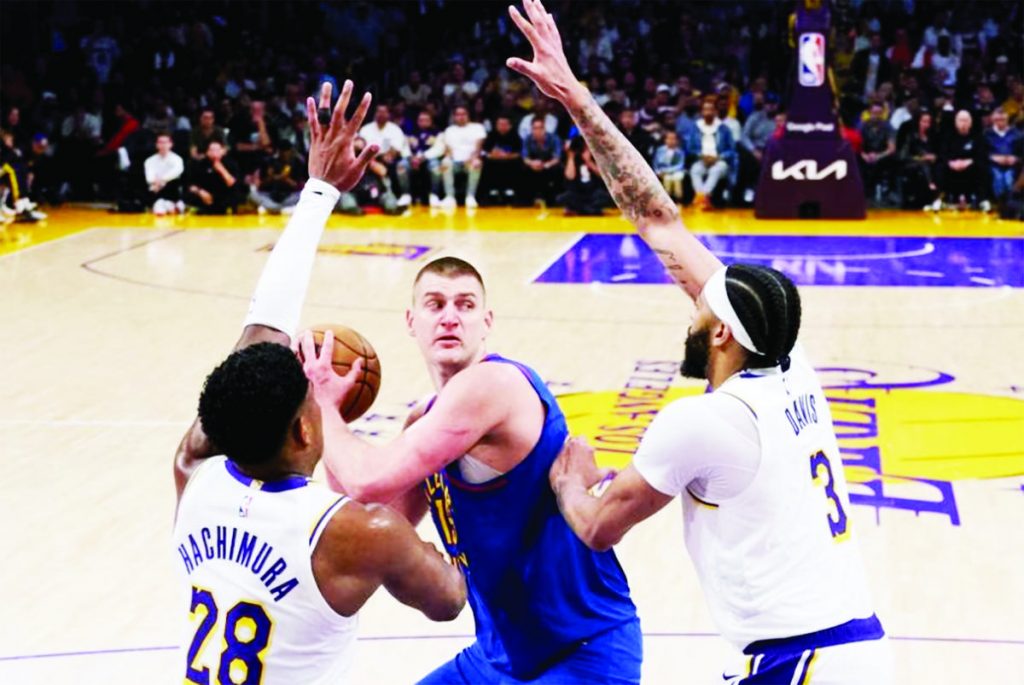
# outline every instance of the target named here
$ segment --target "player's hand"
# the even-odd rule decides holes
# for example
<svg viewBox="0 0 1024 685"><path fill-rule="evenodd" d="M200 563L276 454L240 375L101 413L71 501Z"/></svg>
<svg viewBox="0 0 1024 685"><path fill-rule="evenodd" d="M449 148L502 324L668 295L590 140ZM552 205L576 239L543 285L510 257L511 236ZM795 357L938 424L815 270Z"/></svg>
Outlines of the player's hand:
<svg viewBox="0 0 1024 685"><path fill-rule="evenodd" d="M549 472L549 478L552 489L557 491L563 483L570 481L578 481L584 488L589 489L607 476L611 475L614 471L607 469L599 468L596 463L593 449L583 437L574 437L566 441L561 452L554 462Z"/></svg>
<svg viewBox="0 0 1024 685"><path fill-rule="evenodd" d="M332 365L334 338L333 332L328 329L324 335L319 354L317 354L312 332L307 330L299 338L299 355L303 365L303 371L313 386L314 396L322 411L329 408L339 412L353 390L362 371L363 361L361 357L353 363L348 373L343 376L337 375Z"/></svg>
<svg viewBox="0 0 1024 685"><path fill-rule="evenodd" d="M345 115L352 93L353 83L346 79L340 96L331 116L329 125L323 127L319 122L317 104L312 97L307 98L307 114L310 133L310 146L308 158L308 176L330 183L342 191L348 191L357 184L369 163L376 155L379 149L377 145L367 145L357 157L352 146L372 100L370 93L364 94L351 119L346 120ZM330 83L323 83L318 104L321 109L329 109L332 88Z"/></svg>
<svg viewBox="0 0 1024 685"><path fill-rule="evenodd" d="M514 6L509 6L509 13L513 21L530 43L534 53L533 60L529 62L519 58L509 58L506 63L508 67L530 78L543 93L560 101L564 101L573 87L578 87L578 82L569 65L564 51L561 38L552 16L545 9L539 0L522 0L527 17L525 19Z"/></svg>

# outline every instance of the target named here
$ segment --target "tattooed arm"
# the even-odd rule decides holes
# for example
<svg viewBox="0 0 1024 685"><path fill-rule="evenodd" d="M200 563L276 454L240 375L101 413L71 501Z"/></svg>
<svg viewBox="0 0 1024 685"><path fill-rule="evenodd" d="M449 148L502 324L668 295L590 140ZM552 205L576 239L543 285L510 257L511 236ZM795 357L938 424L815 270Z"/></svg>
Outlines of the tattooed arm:
<svg viewBox="0 0 1024 685"><path fill-rule="evenodd" d="M567 62L559 33L551 15L547 13L539 0L523 0L528 20L512 6L509 10L512 19L530 42L534 52L533 62L511 57L507 63L509 67L531 78L544 93L562 103L572 117L591 150L606 184L616 203L649 246L655 251L674 279L695 300L705 282L722 264L683 224L676 206L647 162L611 121L573 74Z"/></svg>

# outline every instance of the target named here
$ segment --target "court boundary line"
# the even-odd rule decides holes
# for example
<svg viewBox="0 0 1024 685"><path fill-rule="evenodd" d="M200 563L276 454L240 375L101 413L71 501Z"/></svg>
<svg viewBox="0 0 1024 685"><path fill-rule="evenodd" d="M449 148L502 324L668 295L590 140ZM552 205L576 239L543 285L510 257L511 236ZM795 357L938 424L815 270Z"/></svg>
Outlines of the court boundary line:
<svg viewBox="0 0 1024 685"><path fill-rule="evenodd" d="M189 229L181 228L88 260L79 264L81 268L92 274L124 283L157 290L247 302L252 295L241 295L144 281L101 270L94 265L109 258L124 254L149 244L195 230L219 230L215 229ZM585 318L581 319L568 319L563 316L551 317L504 315L501 320L536 322L571 322L580 324L649 326L658 327L678 327L678 321L663 321ZM1018 289L1008 285L998 287L980 288L945 287L941 290L963 290L979 293L993 293L995 297L983 300L981 305L1013 296ZM342 311L401 314L404 308L393 309L378 307L344 305ZM879 327L887 329L924 328L947 328L946 324L927 326L916 323L901 323ZM570 248L589 234L581 232L578 238L548 263L536 277L538 278ZM339 309L338 303L324 303L306 300L305 307ZM1004 330L1017 327L1013 323L1003 322L997 324L980 326L980 328ZM831 324L828 329L862 328L858 322L845 325ZM679 287L670 282L658 283L632 284L655 287L660 286ZM526 285L585 285L593 287L594 284L567 284L537 283L532 279ZM803 286L817 288L843 288L848 286L832 285ZM947 308L949 303L935 304L935 308ZM977 302L963 304L968 307L978 306ZM601 284L613 288L621 284ZM123 230L145 230L143 227Z"/></svg>
<svg viewBox="0 0 1024 685"><path fill-rule="evenodd" d="M531 285L536 284L538 279L571 249L588 235L588 232L580 231L570 240L566 243L556 255L547 261L539 270L535 271L531 277L530 276L526 282L527 285Z"/></svg>
<svg viewBox="0 0 1024 685"><path fill-rule="evenodd" d="M17 248L12 251L0 255L0 261L19 255L22 255L43 247L49 246L56 243L64 241L89 233L100 230L107 230L103 227L92 227L73 232L46 240L21 248Z"/></svg>
<svg viewBox="0 0 1024 685"><path fill-rule="evenodd" d="M170 651L180 650L180 645L156 645L150 646L101 649L0 656L0 663L6 662L78 657ZM921 636L899 636L887 635L891 641L953 644L966 644L1024 646L1024 640L979 638ZM417 640L454 640L473 639L475 635L465 634L438 634L436 635L395 635L361 636L356 639L360 642L391 642ZM720 638L719 633L707 632L644 632L643 638Z"/></svg>

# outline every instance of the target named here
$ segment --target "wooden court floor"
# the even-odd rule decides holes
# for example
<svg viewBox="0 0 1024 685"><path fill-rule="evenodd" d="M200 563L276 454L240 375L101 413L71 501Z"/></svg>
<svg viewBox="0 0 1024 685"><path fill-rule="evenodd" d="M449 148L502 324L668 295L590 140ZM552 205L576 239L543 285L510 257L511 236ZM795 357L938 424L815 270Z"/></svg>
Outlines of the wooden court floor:
<svg viewBox="0 0 1024 685"><path fill-rule="evenodd" d="M231 349L267 250L284 226L284 217L169 218L63 209L29 231L16 224L0 244L0 535L5 551L0 568L0 683L180 683L185 661L176 649L181 621L169 538L173 515L172 454L193 413L202 378ZM851 488L853 525L880 616L892 640L899 684L1024 682L1024 245L1023 226L973 214L875 213L865 222L758 222L748 213L728 212L685 217L725 259L760 259L799 277L804 304L803 342L820 370L833 410ZM692 308L678 289L660 283L643 248L618 218L570 219L529 209L331 219L314 272L303 320L349 324L371 340L382 358L384 383L376 405L357 425L371 441L396 435L408 405L431 390L403 317L414 274L424 261L441 254L460 255L481 266L496 319L490 349L532 364L560 395L573 431L588 435L606 464L625 464L646 424L623 405L621 392L635 381L661 385L648 409L703 388L674 376ZM644 683L719 683L731 651L715 634L683 544L680 505L674 504L632 532L618 549L640 612L645 638ZM469 643L473 623L468 609L455 623L433 624L380 593L363 610L355 683L411 683ZM421 535L437 539L427 521Z"/></svg>

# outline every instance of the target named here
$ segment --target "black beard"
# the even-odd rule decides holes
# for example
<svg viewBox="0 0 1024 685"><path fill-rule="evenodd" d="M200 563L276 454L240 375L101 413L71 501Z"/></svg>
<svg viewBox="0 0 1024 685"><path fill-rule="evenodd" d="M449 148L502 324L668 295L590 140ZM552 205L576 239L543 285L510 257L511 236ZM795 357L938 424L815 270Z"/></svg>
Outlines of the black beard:
<svg viewBox="0 0 1024 685"><path fill-rule="evenodd" d="M710 329L702 331L690 331L685 342L685 355L680 367L680 372L683 377L707 380L710 348Z"/></svg>

